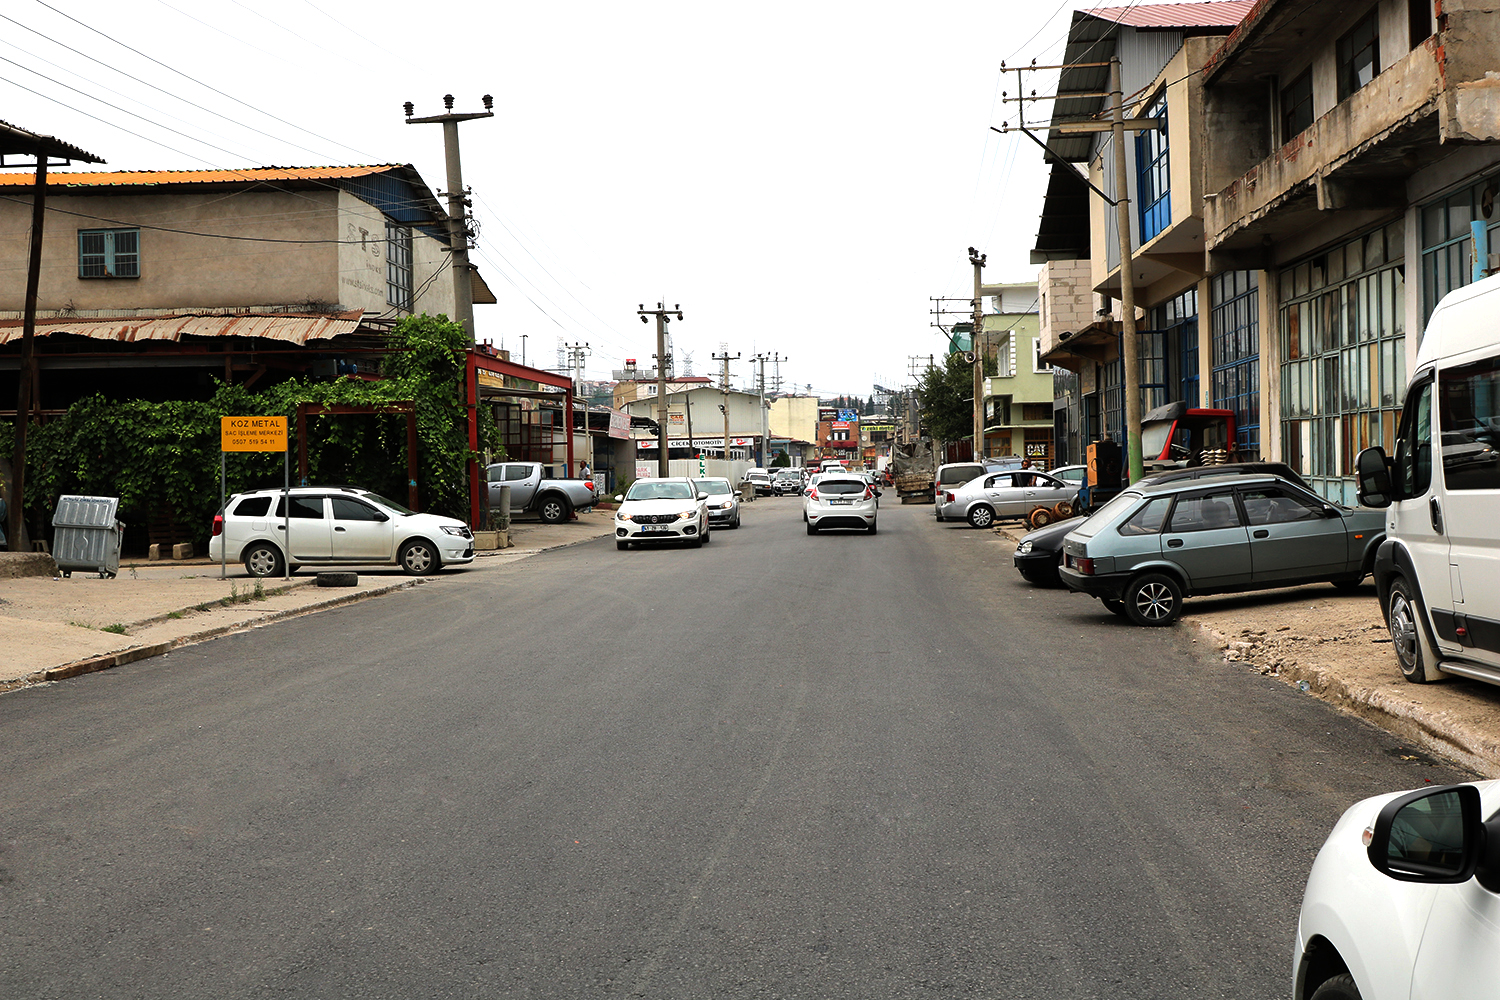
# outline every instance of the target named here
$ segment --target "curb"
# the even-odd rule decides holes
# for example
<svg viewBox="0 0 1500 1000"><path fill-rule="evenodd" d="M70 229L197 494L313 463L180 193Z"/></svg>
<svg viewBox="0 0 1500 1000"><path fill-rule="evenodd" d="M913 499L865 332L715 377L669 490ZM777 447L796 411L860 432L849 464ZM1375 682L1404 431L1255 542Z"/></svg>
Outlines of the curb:
<svg viewBox="0 0 1500 1000"><path fill-rule="evenodd" d="M429 581L421 577L353 594L345 594L304 606L266 614L248 621L222 626L159 643L137 646L38 671L14 680L0 683L0 693L76 677L117 667L161 655L175 649L262 624L329 609L421 585ZM132 624L143 625L169 620L171 613ZM307 584L300 584L296 587L282 588L280 594Z"/></svg>

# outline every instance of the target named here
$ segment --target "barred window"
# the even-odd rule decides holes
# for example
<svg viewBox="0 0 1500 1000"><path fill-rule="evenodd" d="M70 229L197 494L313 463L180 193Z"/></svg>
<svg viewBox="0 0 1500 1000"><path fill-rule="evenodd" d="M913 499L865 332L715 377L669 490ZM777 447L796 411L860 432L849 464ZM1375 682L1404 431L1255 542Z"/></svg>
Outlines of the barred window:
<svg viewBox="0 0 1500 1000"><path fill-rule="evenodd" d="M388 305L410 312L413 308L413 259L411 228L387 221L386 226L387 252L387 289Z"/></svg>
<svg viewBox="0 0 1500 1000"><path fill-rule="evenodd" d="M79 278L138 278L140 274L139 265L139 229L104 230L78 230L79 246Z"/></svg>

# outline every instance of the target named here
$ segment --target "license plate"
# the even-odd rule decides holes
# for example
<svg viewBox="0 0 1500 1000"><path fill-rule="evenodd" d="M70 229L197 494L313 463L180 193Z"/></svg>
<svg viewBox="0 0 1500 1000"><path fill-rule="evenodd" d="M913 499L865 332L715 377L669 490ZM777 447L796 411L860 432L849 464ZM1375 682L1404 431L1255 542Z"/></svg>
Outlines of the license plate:
<svg viewBox="0 0 1500 1000"><path fill-rule="evenodd" d="M670 528L663 526L656 526L648 525L646 526L641 526L640 531L643 534L665 534L670 532Z"/></svg>
<svg viewBox="0 0 1500 1000"><path fill-rule="evenodd" d="M830 501L830 505L851 505L855 502L852 500L845 500L835 499Z"/></svg>

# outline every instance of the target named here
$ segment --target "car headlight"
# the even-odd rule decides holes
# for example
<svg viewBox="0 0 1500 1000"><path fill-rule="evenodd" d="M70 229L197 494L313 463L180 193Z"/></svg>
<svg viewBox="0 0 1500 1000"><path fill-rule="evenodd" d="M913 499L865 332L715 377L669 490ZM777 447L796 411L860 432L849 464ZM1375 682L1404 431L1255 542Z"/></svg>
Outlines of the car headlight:
<svg viewBox="0 0 1500 1000"><path fill-rule="evenodd" d="M689 510L680 513L676 516L678 520L685 520L693 518L697 515L697 510Z"/></svg>
<svg viewBox="0 0 1500 1000"><path fill-rule="evenodd" d="M467 533L466 527L462 526L458 526L440 525L441 531L446 534L461 537L465 537Z"/></svg>
<svg viewBox="0 0 1500 1000"><path fill-rule="evenodd" d="M1017 553L1023 555L1029 554L1032 550L1034 544L1030 541L1024 541L1018 546Z"/></svg>
<svg viewBox="0 0 1500 1000"><path fill-rule="evenodd" d="M633 515L617 512L616 515L617 520L624 521L633 521Z"/></svg>

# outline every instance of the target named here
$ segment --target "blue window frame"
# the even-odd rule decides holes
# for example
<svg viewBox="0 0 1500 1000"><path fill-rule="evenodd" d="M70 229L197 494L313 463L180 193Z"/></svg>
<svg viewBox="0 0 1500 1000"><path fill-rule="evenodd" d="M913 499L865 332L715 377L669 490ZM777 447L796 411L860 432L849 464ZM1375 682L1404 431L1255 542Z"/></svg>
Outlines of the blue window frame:
<svg viewBox="0 0 1500 1000"><path fill-rule="evenodd" d="M1242 456L1254 459L1260 456L1260 428L1258 279L1256 271L1228 271L1211 278L1212 407L1235 412L1237 445Z"/></svg>
<svg viewBox="0 0 1500 1000"><path fill-rule="evenodd" d="M1164 91L1151 105L1146 112L1146 117L1158 117L1162 119L1161 129L1139 132L1136 138L1136 158L1138 182L1140 240L1143 245L1164 230L1171 220L1168 136L1166 119L1167 109Z"/></svg>
<svg viewBox="0 0 1500 1000"><path fill-rule="evenodd" d="M79 278L138 278L140 274L139 265L139 229L100 230L78 230L79 248Z"/></svg>

